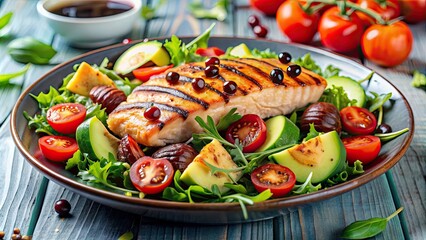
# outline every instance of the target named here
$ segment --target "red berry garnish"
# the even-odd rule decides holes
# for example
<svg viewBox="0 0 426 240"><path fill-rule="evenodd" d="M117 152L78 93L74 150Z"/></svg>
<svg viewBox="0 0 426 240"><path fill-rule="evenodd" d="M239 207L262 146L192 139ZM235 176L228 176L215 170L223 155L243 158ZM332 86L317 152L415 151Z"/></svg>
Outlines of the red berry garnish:
<svg viewBox="0 0 426 240"><path fill-rule="evenodd" d="M287 67L287 75L288 75L293 78L295 78L301 74L301 70L302 71L300 66L298 65L291 65Z"/></svg>
<svg viewBox="0 0 426 240"><path fill-rule="evenodd" d="M171 84L175 84L178 83L180 76L177 72L171 72L173 71L169 72L168 72L166 76L166 80Z"/></svg>
<svg viewBox="0 0 426 240"><path fill-rule="evenodd" d="M212 57L208 59L205 61L205 66L208 67L206 66L218 65L220 64L220 60L216 57Z"/></svg>
<svg viewBox="0 0 426 240"><path fill-rule="evenodd" d="M253 28L258 25L260 24L260 22L259 18L255 15L250 15L248 18L248 24Z"/></svg>
<svg viewBox="0 0 426 240"><path fill-rule="evenodd" d="M161 114L161 112L159 108L155 106L150 106L152 107L147 108L144 113L144 117L150 121L154 121L160 118Z"/></svg>
<svg viewBox="0 0 426 240"><path fill-rule="evenodd" d="M280 54L279 52L278 58L280 62L284 64L288 64L291 60L292 59L291 55L287 52L281 52Z"/></svg>
<svg viewBox="0 0 426 240"><path fill-rule="evenodd" d="M225 94L226 93L231 95L236 93L235 92L237 91L237 84L233 81L227 81L228 82L225 82L223 87L224 87Z"/></svg>
<svg viewBox="0 0 426 240"><path fill-rule="evenodd" d="M124 38L126 39L123 39L122 43L124 44L128 44L132 42L132 39L128 38Z"/></svg>
<svg viewBox="0 0 426 240"><path fill-rule="evenodd" d="M206 76L211 78L216 77L219 75L219 68L216 66L212 65L205 67L205 74Z"/></svg>
<svg viewBox="0 0 426 240"><path fill-rule="evenodd" d="M281 84L282 83L284 78L284 74L282 70L278 68L273 69L270 73L270 79L271 79L273 83L277 84Z"/></svg>
<svg viewBox="0 0 426 240"><path fill-rule="evenodd" d="M257 37L261 38L265 38L268 33L268 29L265 27L261 25L258 25L253 28L253 31Z"/></svg>
<svg viewBox="0 0 426 240"><path fill-rule="evenodd" d="M196 78L192 80L192 85L194 89L194 90L198 91L202 91L205 87L205 83L204 79L200 78Z"/></svg>
<svg viewBox="0 0 426 240"><path fill-rule="evenodd" d="M56 201L54 207L55 211L59 214L60 217L65 217L70 214L69 213L71 209L71 205L70 204L67 200L63 199L59 199L61 200Z"/></svg>

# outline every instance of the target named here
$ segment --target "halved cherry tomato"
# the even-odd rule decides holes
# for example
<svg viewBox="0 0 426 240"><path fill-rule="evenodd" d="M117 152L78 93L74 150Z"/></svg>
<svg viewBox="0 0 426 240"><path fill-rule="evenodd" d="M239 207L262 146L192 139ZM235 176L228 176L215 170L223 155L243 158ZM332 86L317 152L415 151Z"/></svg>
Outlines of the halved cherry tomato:
<svg viewBox="0 0 426 240"><path fill-rule="evenodd" d="M307 43L311 42L314 36L317 31L319 20L319 13L311 13L309 14L302 9L299 2L295 0L290 0L283 3L279 8L276 15L276 21L278 25L281 30L292 42L303 43Z"/></svg>
<svg viewBox="0 0 426 240"><path fill-rule="evenodd" d="M264 122L258 115L252 114L245 115L239 120L235 122L229 126L226 132L226 140L234 144L237 138L239 142L243 147L243 152L254 152L258 148L265 142L266 138L266 126Z"/></svg>
<svg viewBox="0 0 426 240"><path fill-rule="evenodd" d="M342 16L338 7L333 7L324 12L320 20L318 31L320 35L322 44L326 47L334 51L344 53L350 52L354 50L359 46L364 29L363 23L356 13L352 13L347 17Z"/></svg>
<svg viewBox="0 0 426 240"><path fill-rule="evenodd" d="M399 0L358 0L357 3L361 8L373 10L379 14L382 18L386 20L390 20L396 18L400 16L400 7L398 1ZM367 27L375 23L375 20L371 17L361 12L357 12L358 16L363 20L365 26Z"/></svg>
<svg viewBox="0 0 426 240"><path fill-rule="evenodd" d="M148 81L150 78L152 76L160 74L164 72L168 69L173 67L173 65L166 65L168 66L163 66L143 67L136 69L132 71L133 75L138 79L144 82Z"/></svg>
<svg viewBox="0 0 426 240"><path fill-rule="evenodd" d="M397 22L387 25L374 24L367 29L363 35L361 43L362 51L367 59L379 65L387 67L392 67L400 64L408 58L413 46L413 36L410 29L406 23L402 22Z"/></svg>
<svg viewBox="0 0 426 240"><path fill-rule="evenodd" d="M251 181L253 182L254 186L259 193L265 190L270 189L274 197L280 197L284 196L290 192L293 188L296 182L296 177L294 173L288 168L278 164L266 164L259 167L254 170L251 174Z"/></svg>
<svg viewBox="0 0 426 240"><path fill-rule="evenodd" d="M45 157L50 160L58 162L62 162L67 160L72 157L74 153L78 150L78 145L75 139L69 137L63 136L43 136L38 141L40 150Z"/></svg>
<svg viewBox="0 0 426 240"><path fill-rule="evenodd" d="M356 160L360 160L363 164L367 164L374 160L378 155L380 151L381 147L381 143L379 138L375 136L367 135L361 136L355 136L341 139L346 150L348 163L352 165Z"/></svg>
<svg viewBox="0 0 426 240"><path fill-rule="evenodd" d="M358 135L367 135L373 133L376 127L377 123L376 117L370 112L364 108L353 106L343 108L340 112L340 116L342 121L343 129L347 132L351 134Z"/></svg>
<svg viewBox="0 0 426 240"><path fill-rule="evenodd" d="M130 178L134 186L140 191L146 194L156 194L162 192L172 181L174 172L172 164L166 159L155 159L150 157L144 156L138 160L133 164L130 169Z"/></svg>
<svg viewBox="0 0 426 240"><path fill-rule="evenodd" d="M86 108L82 104L74 103L62 103L53 106L47 111L46 116L48 122L51 127L58 132L64 134L70 134L74 133L79 125L84 121L86 114Z"/></svg>
<svg viewBox="0 0 426 240"><path fill-rule="evenodd" d="M201 56L208 57L217 57L222 55L225 54L225 51L217 47L210 47L206 48L198 48L195 53Z"/></svg>

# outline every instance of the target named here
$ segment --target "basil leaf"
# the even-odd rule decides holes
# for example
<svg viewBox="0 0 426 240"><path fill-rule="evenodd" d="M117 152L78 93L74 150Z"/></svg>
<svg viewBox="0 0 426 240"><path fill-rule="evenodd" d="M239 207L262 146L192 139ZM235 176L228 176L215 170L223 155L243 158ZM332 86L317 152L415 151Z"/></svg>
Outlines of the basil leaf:
<svg viewBox="0 0 426 240"><path fill-rule="evenodd" d="M377 217L359 221L354 222L347 226L343 231L340 237L347 239L362 239L369 238L375 236L385 230L387 225L388 221L400 213L404 209L401 207L398 209L387 218L377 218Z"/></svg>
<svg viewBox="0 0 426 240"><path fill-rule="evenodd" d="M25 74L31 65L32 64L27 64L27 65L23 67L23 68L16 72L12 73L4 74L0 74L0 85L6 84L9 83L10 78L11 79L22 75Z"/></svg>
<svg viewBox="0 0 426 240"><path fill-rule="evenodd" d="M376 110L382 106L383 106L385 102L389 100L392 96L392 94L391 92L386 94L380 94L380 95L374 92L369 92L374 96L369 100L370 104L369 111L372 112Z"/></svg>
<svg viewBox="0 0 426 240"><path fill-rule="evenodd" d="M156 13L162 5L166 3L168 1L166 0L160 0L156 5L152 6L143 5L141 10L141 14L142 18L146 19L147 20L153 19L155 17Z"/></svg>
<svg viewBox="0 0 426 240"><path fill-rule="evenodd" d="M168 188L165 188L162 194L162 198L173 201L184 202L188 202L188 198L187 194L180 192L175 189L171 187L166 187Z"/></svg>
<svg viewBox="0 0 426 240"><path fill-rule="evenodd" d="M220 119L216 127L218 131L222 131L227 129L231 124L237 121L243 117L240 114L236 113L237 108L233 108L230 112L228 112L225 116Z"/></svg>
<svg viewBox="0 0 426 240"><path fill-rule="evenodd" d="M7 24L8 25L13 15L13 13L11 12L9 12L5 14L0 18L0 29L4 28Z"/></svg>
<svg viewBox="0 0 426 240"><path fill-rule="evenodd" d="M209 9L205 8L203 5L202 1L198 0L189 4L189 10L194 17L202 19L215 19L219 21L223 21L227 18L228 12L228 7L230 4L229 0L218 0L215 4L213 8Z"/></svg>
<svg viewBox="0 0 426 240"><path fill-rule="evenodd" d="M9 54L15 61L25 63L44 64L48 64L51 59L56 55L57 51L49 45L42 42L31 37L26 37L24 38L19 38L12 41L7 46Z"/></svg>

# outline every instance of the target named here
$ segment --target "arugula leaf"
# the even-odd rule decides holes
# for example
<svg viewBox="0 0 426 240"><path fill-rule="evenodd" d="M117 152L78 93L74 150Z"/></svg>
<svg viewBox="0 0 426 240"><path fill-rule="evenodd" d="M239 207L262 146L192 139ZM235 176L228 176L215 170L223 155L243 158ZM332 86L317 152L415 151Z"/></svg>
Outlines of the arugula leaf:
<svg viewBox="0 0 426 240"><path fill-rule="evenodd" d="M318 131L317 132L313 123L308 124L310 125L309 133L307 135L304 139L304 141L307 141L320 135L320 133Z"/></svg>
<svg viewBox="0 0 426 240"><path fill-rule="evenodd" d="M2 29L7 25L8 25L13 15L13 12L8 12L6 13L2 16L0 18L0 29Z"/></svg>
<svg viewBox="0 0 426 240"><path fill-rule="evenodd" d="M260 50L255 48L251 50L251 54L256 58L277 58L278 56L278 54L273 51L272 51L268 48L264 50Z"/></svg>
<svg viewBox="0 0 426 240"><path fill-rule="evenodd" d="M197 0L193 2L188 5L190 13L194 16L194 17L202 19L202 18L209 19L215 19L219 21L223 21L227 18L228 12L228 8L230 4L229 0L218 0L215 4L213 8L209 9L205 8L201 0Z"/></svg>
<svg viewBox="0 0 426 240"><path fill-rule="evenodd" d="M231 124L237 121L243 117L240 114L236 113L237 108L232 108L225 116L221 118L216 126L217 130L220 131L226 130Z"/></svg>
<svg viewBox="0 0 426 240"><path fill-rule="evenodd" d="M106 123L107 117L107 113L105 112L105 108L102 108L102 106L98 104L92 104L88 107L87 107L85 120L95 116L105 125L107 125Z"/></svg>
<svg viewBox="0 0 426 240"><path fill-rule="evenodd" d="M35 129L35 132L38 133L43 133L49 135L58 135L57 133L48 123L45 115L39 114L37 114L33 117L32 117L25 111L22 113L28 122L28 123L29 128Z"/></svg>
<svg viewBox="0 0 426 240"><path fill-rule="evenodd" d="M77 166L78 166L81 161L83 157L83 155L80 150L77 150L70 159L67 160L65 168L67 170L69 170Z"/></svg>
<svg viewBox="0 0 426 240"><path fill-rule="evenodd" d="M313 173L311 172L308 177L304 183L300 185L296 184L293 189L292 192L293 195L299 195L308 193L315 192L321 189L322 188L321 183L317 184L318 185L313 185L311 181Z"/></svg>
<svg viewBox="0 0 426 240"><path fill-rule="evenodd" d="M12 73L4 74L0 74L0 85L9 84L11 79L25 74L28 70L31 65L32 64L26 64L24 67L16 72Z"/></svg>
<svg viewBox="0 0 426 240"><path fill-rule="evenodd" d="M369 96L369 101L368 101L370 106L369 109L370 112L372 112L378 109L385 104L385 102L389 100L392 96L392 94L391 92L386 94L380 94L370 91L370 93L374 96L370 97Z"/></svg>
<svg viewBox="0 0 426 240"><path fill-rule="evenodd" d="M325 90L319 100L319 102L327 102L332 104L336 106L336 107L339 111L345 107L355 105L357 101L354 99L349 99L347 94L343 88L338 86L332 85L332 87L330 88L325 89Z"/></svg>
<svg viewBox="0 0 426 240"><path fill-rule="evenodd" d="M338 76L341 70L341 69L338 68L334 66L330 65L328 65L322 73L322 76L327 79L328 78L335 76Z"/></svg>
<svg viewBox="0 0 426 240"><path fill-rule="evenodd" d="M417 88L421 88L425 90L426 90L426 75L416 70L415 70L413 74L413 77L411 83L412 86Z"/></svg>

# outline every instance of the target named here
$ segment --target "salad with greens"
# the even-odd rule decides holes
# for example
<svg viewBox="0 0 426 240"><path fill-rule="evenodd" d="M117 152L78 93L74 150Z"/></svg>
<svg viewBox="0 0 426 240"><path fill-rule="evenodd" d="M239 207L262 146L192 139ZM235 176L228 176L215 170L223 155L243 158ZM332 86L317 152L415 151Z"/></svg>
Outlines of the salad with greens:
<svg viewBox="0 0 426 240"><path fill-rule="evenodd" d="M273 198L279 198L315 192L342 183L363 173L363 167L376 159L383 143L405 133L408 129L392 130L390 126L383 122L383 105L391 98L391 94L380 94L365 91L360 84L364 81L369 81L373 73L360 80L340 75L340 69L330 65L322 69L309 54L294 59L288 52L276 53L270 50L250 49L244 44L224 49L207 46L212 25L207 31L187 44L175 36L165 42L151 41L138 43L123 52L115 63L105 59L98 65L83 62L74 66L74 71L64 78L62 86L57 89L51 86L49 92L32 95L38 103L40 111L33 116L24 113L30 128L40 134L39 147L45 158L60 164L90 185L132 197L149 198L191 203L216 202L235 202L240 204L243 214L247 218L246 206ZM255 114L240 115L235 107L216 123L210 115L205 120L199 117L195 119L203 131L192 135L188 141L160 147L142 146L129 135L119 138L110 132L106 123L109 115L138 86L173 67L192 62L206 61L214 64L224 58L277 58L312 71L325 78L328 85L318 102L294 111L290 114L263 119ZM150 105L142 114L149 120L157 120L162 111ZM204 86L200 79L193 82L194 89L202 90Z"/></svg>

